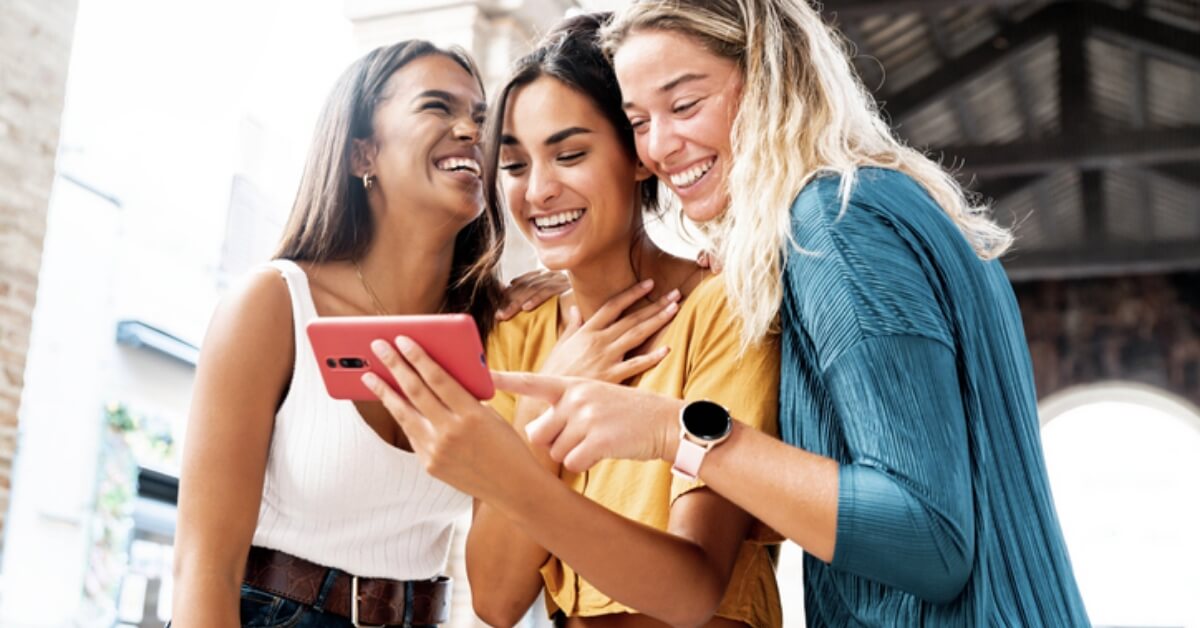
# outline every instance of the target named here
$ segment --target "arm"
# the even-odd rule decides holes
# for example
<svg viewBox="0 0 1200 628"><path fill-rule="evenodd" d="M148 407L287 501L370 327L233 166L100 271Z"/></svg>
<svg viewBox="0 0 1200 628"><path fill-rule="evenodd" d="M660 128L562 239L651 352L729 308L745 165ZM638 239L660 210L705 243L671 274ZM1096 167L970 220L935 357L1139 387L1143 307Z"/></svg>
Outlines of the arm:
<svg viewBox="0 0 1200 628"><path fill-rule="evenodd" d="M574 307L568 314L565 328L541 368L541 372L573 375L620 382L655 365L666 355L665 351L627 358L627 354L672 319L677 310L677 293L665 295L656 305L622 317L624 311L648 293L653 284L634 285L616 296L584 324ZM477 500L467 543L467 567L469 580L483 585L473 587L472 600L476 614L491 625L513 625L523 616L543 586L540 568L549 559L549 553L490 503ZM499 396L490 404L501 414L506 414L523 440L525 426L549 407L535 398ZM493 363L503 367L516 351L498 339L498 332L489 339L489 354ZM552 477L560 477L560 465L541 448L531 449L533 455Z"/></svg>
<svg viewBox="0 0 1200 628"><path fill-rule="evenodd" d="M789 445L735 422L731 438L707 455L700 475L707 485L822 560L846 571L906 590L935 603L953 599L964 586L974 557L974 524L965 429L956 377L944 362L922 373L909 370L908 386L878 390L843 391L842 402L853 402L857 394L877 404L870 414L851 415L847 420L895 421L904 441L880 441L883 451L849 445L863 456L847 465ZM539 397L554 403L554 412L529 427L531 441L546 447L570 470L583 470L606 458L674 460L679 434L677 419L683 401L587 380L512 373L495 373L497 387ZM843 411L854 412L855 403L842 403Z"/></svg>
<svg viewBox="0 0 1200 628"><path fill-rule="evenodd" d="M476 499L472 521L466 544L466 565L469 582L478 584L472 587L472 601L476 615L492 626L511 626L517 623L534 602L544 583L538 569L549 559L549 553L520 527L492 505ZM545 407L536 399L522 398L517 399L514 426L522 426L537 416ZM559 478L560 465L551 459L544 450L529 450L549 476Z"/></svg>
<svg viewBox="0 0 1200 628"><path fill-rule="evenodd" d="M274 414L288 380L294 353L290 301L280 275L272 270L258 273L225 300L214 315L201 350L189 416L181 476L174 567L173 625L181 628L240 625L238 600L246 559L257 519Z"/></svg>
<svg viewBox="0 0 1200 628"><path fill-rule="evenodd" d="M968 579L974 559L974 516L966 430L952 352L945 346L926 338L872 338L842 357L825 374L842 422L851 461L845 465L744 429L735 429L734 436L707 457L700 476L713 488L835 568L905 590L931 602L946 602L956 597Z"/></svg>
<svg viewBox="0 0 1200 628"><path fill-rule="evenodd" d="M402 425L432 475L484 500L533 541L571 566L608 595L644 613L674 625L698 625L708 620L721 600L739 544L744 537L747 519L734 515L725 501L702 493L676 501L679 515L672 509L673 528L695 538L682 538L627 519L576 493L549 473L529 454L528 447L503 420L473 398L410 340L397 340L403 359L385 342L377 341L372 348L397 378L407 400L372 376L363 378ZM689 582L689 586L663 590L661 582Z"/></svg>

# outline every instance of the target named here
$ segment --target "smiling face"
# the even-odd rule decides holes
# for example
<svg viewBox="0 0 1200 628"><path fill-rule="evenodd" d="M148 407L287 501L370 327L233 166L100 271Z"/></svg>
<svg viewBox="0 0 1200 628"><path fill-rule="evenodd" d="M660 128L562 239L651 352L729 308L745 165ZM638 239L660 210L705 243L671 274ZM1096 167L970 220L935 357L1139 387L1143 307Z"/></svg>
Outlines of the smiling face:
<svg viewBox="0 0 1200 628"><path fill-rule="evenodd" d="M499 163L501 189L514 221L534 247L541 262L551 270L574 270L585 264L606 263L608 259L627 260L633 237L641 223L641 212L637 199L637 182L650 174L640 169L619 140L614 127L588 97L553 78L543 76L511 92L506 108Z"/></svg>
<svg viewBox="0 0 1200 628"><path fill-rule="evenodd" d="M731 164L731 132L741 95L742 77L737 65L731 60L715 55L684 34L662 30L639 30L629 34L614 55L613 62L624 99L624 107L634 131L639 159L680 198L683 211L693 221L704 222L718 217L728 206L727 178Z"/></svg>
<svg viewBox="0 0 1200 628"><path fill-rule="evenodd" d="M384 99L374 111L372 138L356 141L356 175L370 173L377 178L370 194L380 194L386 208L388 199L426 209L442 210L464 224L475 218L482 210L481 153L478 144L485 106L479 82L456 61L442 54L431 54L411 61L393 74L384 90Z"/></svg>

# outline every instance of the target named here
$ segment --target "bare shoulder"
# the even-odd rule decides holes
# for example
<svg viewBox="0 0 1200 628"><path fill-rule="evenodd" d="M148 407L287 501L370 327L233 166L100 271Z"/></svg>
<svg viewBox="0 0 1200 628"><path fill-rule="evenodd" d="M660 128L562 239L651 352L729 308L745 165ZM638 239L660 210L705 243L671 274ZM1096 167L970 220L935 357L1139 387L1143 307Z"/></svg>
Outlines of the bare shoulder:
<svg viewBox="0 0 1200 628"><path fill-rule="evenodd" d="M292 343L292 304L287 285L279 271L273 268L265 267L254 271L244 277L220 300L204 339L205 345L233 338L249 348L280 348Z"/></svg>
<svg viewBox="0 0 1200 628"><path fill-rule="evenodd" d="M290 372L293 337L292 309L290 295L284 279L278 270L270 267L262 267L242 278L226 295L217 307L205 337L201 354L201 369L205 366L204 361L221 361L223 367L234 370L252 369L256 376L277 379Z"/></svg>

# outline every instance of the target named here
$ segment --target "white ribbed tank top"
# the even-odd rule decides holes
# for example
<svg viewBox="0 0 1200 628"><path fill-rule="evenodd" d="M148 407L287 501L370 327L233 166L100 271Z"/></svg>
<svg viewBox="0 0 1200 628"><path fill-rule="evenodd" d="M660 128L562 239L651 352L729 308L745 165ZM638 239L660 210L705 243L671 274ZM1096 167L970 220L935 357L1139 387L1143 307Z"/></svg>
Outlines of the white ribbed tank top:
<svg viewBox="0 0 1200 628"><path fill-rule="evenodd" d="M414 454L393 447L378 436L363 419L351 402L328 397L304 326L317 316L305 272L292 261L276 260L270 263L284 276L291 296L294 328L295 360L289 391L276 416L269 451L262 499L253 544L281 551L355 575L405 580L430 579L445 569L455 520L470 510L471 498L429 475Z"/></svg>

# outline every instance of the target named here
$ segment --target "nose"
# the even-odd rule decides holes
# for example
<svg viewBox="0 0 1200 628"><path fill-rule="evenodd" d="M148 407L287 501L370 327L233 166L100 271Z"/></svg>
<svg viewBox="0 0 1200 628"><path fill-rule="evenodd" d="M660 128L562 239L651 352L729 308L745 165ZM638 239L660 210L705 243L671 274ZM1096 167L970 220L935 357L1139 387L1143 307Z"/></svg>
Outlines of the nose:
<svg viewBox="0 0 1200 628"><path fill-rule="evenodd" d="M551 168L533 166L530 170L530 174L525 191L525 200L536 207L544 207L561 194L561 183L554 174Z"/></svg>
<svg viewBox="0 0 1200 628"><path fill-rule="evenodd" d="M454 137L461 141L466 141L473 144L478 142L480 138L480 124L476 122L472 117L466 116L459 119L453 128Z"/></svg>
<svg viewBox="0 0 1200 628"><path fill-rule="evenodd" d="M647 123L649 127L646 137L646 155L650 161L660 164L668 163L671 157L682 149L683 145L682 139L676 132L670 121L659 119L652 119Z"/></svg>

